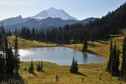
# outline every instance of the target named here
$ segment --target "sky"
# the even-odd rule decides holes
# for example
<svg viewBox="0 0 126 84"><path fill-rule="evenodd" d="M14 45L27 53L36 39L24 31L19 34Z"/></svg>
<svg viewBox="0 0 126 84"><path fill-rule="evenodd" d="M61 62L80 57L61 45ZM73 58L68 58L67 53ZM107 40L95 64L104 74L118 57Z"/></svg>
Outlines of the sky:
<svg viewBox="0 0 126 84"><path fill-rule="evenodd" d="M0 20L7 19L5 18L15 17L21 15L22 15L23 18L33 16L44 10L48 9L52 7L59 9L63 9L65 11L70 15L74 17L75 17L80 20L85 19L91 17L99 17L99 18L105 15L110 11L114 11L116 9L121 5L126 2L126 0L0 0Z"/></svg>

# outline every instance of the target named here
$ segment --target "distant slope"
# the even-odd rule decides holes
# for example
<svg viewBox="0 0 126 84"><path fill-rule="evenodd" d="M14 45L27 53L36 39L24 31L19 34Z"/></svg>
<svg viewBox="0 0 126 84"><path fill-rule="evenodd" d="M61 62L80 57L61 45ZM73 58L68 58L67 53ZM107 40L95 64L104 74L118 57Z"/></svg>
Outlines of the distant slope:
<svg viewBox="0 0 126 84"><path fill-rule="evenodd" d="M56 27L60 27L61 26L62 27L68 24L71 24L80 23L85 25L86 24L90 21L94 21L95 17L94 19L90 18L80 21L70 20L63 20L59 18L46 18L48 19L43 19L39 21L35 19L31 19L23 23L17 24L10 26L5 26L5 28L13 30L15 30L15 28L21 29L24 25L25 26L30 28L43 29L45 30L50 29Z"/></svg>
<svg viewBox="0 0 126 84"><path fill-rule="evenodd" d="M17 17L14 17L10 18L0 21L1 24L2 22L4 26L9 26L21 23L25 22L24 21L24 20L21 15Z"/></svg>
<svg viewBox="0 0 126 84"><path fill-rule="evenodd" d="M10 26L23 23L31 19L30 17L26 18L22 18L22 16L20 15L16 17L10 17L12 18L5 19L1 21L0 22L1 24L2 22L3 26Z"/></svg>
<svg viewBox="0 0 126 84"><path fill-rule="evenodd" d="M46 31L46 28L51 28L55 27L64 26L67 24L72 24L77 22L72 20L67 20L67 21L57 18L52 19L54 18L48 18L46 19L40 20L40 21L33 19L31 19L23 23L10 26L5 26L5 28L11 28L9 29L14 30L16 28L20 29L24 26L31 28L41 29L45 29Z"/></svg>
<svg viewBox="0 0 126 84"><path fill-rule="evenodd" d="M95 21L96 18L92 17L91 18L87 18L83 20L82 20L78 22L84 25L89 23L89 21Z"/></svg>

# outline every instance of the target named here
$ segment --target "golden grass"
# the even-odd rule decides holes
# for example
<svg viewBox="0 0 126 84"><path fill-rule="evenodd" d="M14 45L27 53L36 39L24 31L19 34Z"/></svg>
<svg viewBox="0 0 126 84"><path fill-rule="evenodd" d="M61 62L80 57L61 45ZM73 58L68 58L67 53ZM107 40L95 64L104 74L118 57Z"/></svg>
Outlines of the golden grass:
<svg viewBox="0 0 126 84"><path fill-rule="evenodd" d="M79 71L82 75L77 74L73 74L69 72L70 66L60 66L53 63L45 62L44 63L44 72L37 72L36 70L34 71L36 75L30 74L26 71L24 71L24 67L25 68L29 69L28 68L30 64L30 62L21 62L21 67L20 72L21 76L25 79L28 84L121 84L119 83L126 84L123 82L119 81L117 77L113 77L109 74L106 72L105 71L106 63L99 63L85 64L87 65L83 64L79 65ZM59 81L58 82L55 80L56 76L57 74L59 78ZM36 64L39 62L34 62L34 68L36 68ZM84 78L84 82L83 83L82 78Z"/></svg>
<svg viewBox="0 0 126 84"><path fill-rule="evenodd" d="M44 63L44 72L37 72L36 70L34 71L36 75L36 76L32 74L29 74L28 71L26 71L23 69L27 68L27 70L30 64L30 62L21 62L20 67L20 75L24 78L26 83L31 84L121 84L125 84L125 82L119 81L117 77L113 77L107 72L105 70L107 63L99 63L83 64L79 65L79 71L81 74L82 75L77 74L73 74L69 72L70 68L70 66L64 66L56 65L55 63L45 62ZM93 42L93 44L89 41L88 51L87 53L95 54L95 55L106 58L108 62L109 54L110 41L97 41ZM19 38L19 48L31 47L48 46L56 46L56 44L51 44L43 43L35 41L30 41ZM83 44L65 44L61 46L67 47L80 51L82 51ZM114 37L113 40L114 42L116 39L117 45L118 43L121 51L122 43L124 38L123 36L121 37ZM56 75L60 76L59 77L59 81L57 82L55 79ZM11 36L13 37L9 37L10 41L13 41L13 39L11 39L15 37ZM36 64L39 62L34 62L34 68L36 68ZM84 82L83 83L82 78L84 78Z"/></svg>
<svg viewBox="0 0 126 84"><path fill-rule="evenodd" d="M93 44L90 40L88 43L89 44L87 53L95 54L96 55L101 57L108 58L109 52L109 41L94 41ZM68 45L70 44L66 44L62 46L70 48L77 50L81 52L83 47L83 44L72 44ZM86 52L85 51L85 53L86 53Z"/></svg>
<svg viewBox="0 0 126 84"><path fill-rule="evenodd" d="M50 44L42 42L40 42L33 40L34 41L27 40L20 38L18 38L18 47L20 48L24 48L37 47L50 47L57 46L57 44ZM9 37L8 38L9 42L9 46L13 47L14 43L15 37L14 35Z"/></svg>

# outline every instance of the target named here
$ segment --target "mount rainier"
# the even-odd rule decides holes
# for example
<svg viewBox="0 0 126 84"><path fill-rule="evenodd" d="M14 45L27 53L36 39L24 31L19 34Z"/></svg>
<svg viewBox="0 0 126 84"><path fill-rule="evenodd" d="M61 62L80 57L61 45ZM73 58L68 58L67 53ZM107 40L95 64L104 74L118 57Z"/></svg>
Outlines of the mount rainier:
<svg viewBox="0 0 126 84"><path fill-rule="evenodd" d="M96 19L94 18L88 18L84 20L79 21L77 18L73 17L68 14L63 10L62 9L58 9L52 7L52 8L47 9L49 10L45 10L39 13L34 16L25 18L21 18L23 17L20 15L19 16L6 19L5 19L1 21L0 22L0 23L4 23L3 24L6 29L14 30L15 28L20 29L24 26L31 28L43 29L46 30L54 27L58 27L60 26L62 27L68 24L71 24L80 23L84 25L88 23L89 21L93 21Z"/></svg>

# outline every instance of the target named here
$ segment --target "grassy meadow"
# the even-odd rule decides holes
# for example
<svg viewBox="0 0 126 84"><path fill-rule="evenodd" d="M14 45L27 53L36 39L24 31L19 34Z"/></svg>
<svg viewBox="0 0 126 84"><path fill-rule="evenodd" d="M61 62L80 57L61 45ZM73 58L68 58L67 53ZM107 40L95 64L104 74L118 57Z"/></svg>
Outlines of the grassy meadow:
<svg viewBox="0 0 126 84"><path fill-rule="evenodd" d="M105 70L109 56L109 53L110 41L108 40L104 41L94 41L93 43L89 41L88 51L85 53L88 53L93 54L100 57L104 57L106 59L106 63L98 63L84 64L80 64L79 67L79 73L81 74L74 74L70 73L70 66L66 66L56 65L55 63L45 62L43 63L44 67L44 71L42 72L38 72L36 71L36 67L39 62L34 62L34 70L35 74L29 74L28 71L28 67L30 66L30 62L21 62L20 65L20 74L23 78L24 79L26 84L28 83L29 84L125 84L126 82L119 81L117 77L113 77L107 72L105 72ZM19 48L39 47L48 47L57 46L57 44L51 44L34 41L25 40L25 39L18 38L19 42ZM62 46L74 49L80 51L82 51L83 44L64 44ZM122 44L124 37L122 36L116 36L118 37L113 37L113 41L117 40L116 41L118 46L119 45L120 51L122 46ZM10 44L8 45L13 45L14 40L14 36L8 37L9 41L10 39ZM59 81L56 81L56 75L58 75ZM84 79L84 80L81 79L85 78Z"/></svg>
<svg viewBox="0 0 126 84"><path fill-rule="evenodd" d="M38 47L50 47L57 46L57 44L52 44L41 42L40 42L33 40L33 41L20 38L18 38L18 47L21 48L25 48ZM15 38L14 34L13 36L8 37L9 42L9 46L12 46L13 48Z"/></svg>

